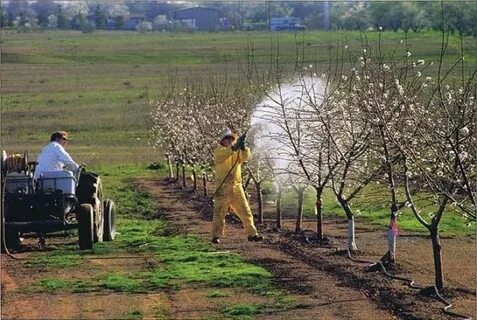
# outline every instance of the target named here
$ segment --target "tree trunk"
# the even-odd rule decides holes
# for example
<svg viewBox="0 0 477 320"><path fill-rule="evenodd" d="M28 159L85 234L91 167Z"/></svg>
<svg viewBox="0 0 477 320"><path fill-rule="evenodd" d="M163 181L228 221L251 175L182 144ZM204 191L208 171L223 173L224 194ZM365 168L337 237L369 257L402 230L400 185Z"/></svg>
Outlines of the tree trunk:
<svg viewBox="0 0 477 320"><path fill-rule="evenodd" d="M167 159L169 171L169 177L170 179L174 179L174 176L172 163L170 155L167 155Z"/></svg>
<svg viewBox="0 0 477 320"><path fill-rule="evenodd" d="M250 182L252 179L251 175L249 175L247 179L243 185L243 189L246 190L248 189L248 186Z"/></svg>
<svg viewBox="0 0 477 320"><path fill-rule="evenodd" d="M176 180L178 183L179 179L179 175L180 177L179 172L179 164L180 163L176 162Z"/></svg>
<svg viewBox="0 0 477 320"><path fill-rule="evenodd" d="M397 208L394 203L391 208L391 212L390 221L387 234L387 246L388 250L384 257L381 259L383 262L387 262L394 263L395 261L396 241L398 233L397 220Z"/></svg>
<svg viewBox="0 0 477 320"><path fill-rule="evenodd" d="M185 165L182 165L182 188L185 189L186 187L186 180Z"/></svg>
<svg viewBox="0 0 477 320"><path fill-rule="evenodd" d="M338 199L338 200L346 215L348 220L348 249L352 252L354 252L358 250L355 239L355 225L354 216L347 202L343 199Z"/></svg>
<svg viewBox="0 0 477 320"><path fill-rule="evenodd" d="M207 185L207 179L206 174L203 174L202 177L203 187L203 191L204 197L207 197L208 196Z"/></svg>
<svg viewBox="0 0 477 320"><path fill-rule="evenodd" d="M433 226L431 229L431 238L432 242L433 252L435 271L435 284L437 289L440 290L443 288L443 282L444 282L442 266L441 249L440 239L439 237L438 230L437 226Z"/></svg>
<svg viewBox="0 0 477 320"><path fill-rule="evenodd" d="M354 217L351 217L351 219L348 219L348 249L352 252L354 252L358 250L355 240L355 224Z"/></svg>
<svg viewBox="0 0 477 320"><path fill-rule="evenodd" d="M297 190L298 194L298 205L297 216L295 232L298 233L302 230L303 211L304 193L304 189L299 189Z"/></svg>
<svg viewBox="0 0 477 320"><path fill-rule="evenodd" d="M197 193L198 193L197 179L197 175L195 167L193 167L192 170L193 180L193 184L194 192Z"/></svg>
<svg viewBox="0 0 477 320"><path fill-rule="evenodd" d="M277 194L276 205L276 227L279 229L283 228L282 227L282 189L280 186Z"/></svg>
<svg viewBox="0 0 477 320"><path fill-rule="evenodd" d="M264 223L263 222L263 199L262 194L261 183L257 183L255 184L257 193L258 209L258 218L257 222L260 224Z"/></svg>
<svg viewBox="0 0 477 320"><path fill-rule="evenodd" d="M316 191L316 200L315 207L317 218L317 239L321 240L324 238L323 233L323 227L322 206L323 206L322 199L323 189L317 188Z"/></svg>

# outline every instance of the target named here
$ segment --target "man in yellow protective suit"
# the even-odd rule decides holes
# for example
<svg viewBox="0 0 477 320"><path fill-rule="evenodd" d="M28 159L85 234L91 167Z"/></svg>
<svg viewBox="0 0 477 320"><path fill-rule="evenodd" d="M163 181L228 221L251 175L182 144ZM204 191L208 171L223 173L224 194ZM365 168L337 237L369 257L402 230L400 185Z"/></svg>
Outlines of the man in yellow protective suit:
<svg viewBox="0 0 477 320"><path fill-rule="evenodd" d="M220 243L220 237L224 235L225 217L230 207L236 213L242 222L248 237L248 241L260 241L264 238L259 235L254 225L252 214L242 186L241 175L241 165L251 157L250 149L245 144L245 135L237 139L231 130L227 130L222 137L220 144L214 151L215 172L217 185L218 189L215 196L213 221L212 228L212 243Z"/></svg>

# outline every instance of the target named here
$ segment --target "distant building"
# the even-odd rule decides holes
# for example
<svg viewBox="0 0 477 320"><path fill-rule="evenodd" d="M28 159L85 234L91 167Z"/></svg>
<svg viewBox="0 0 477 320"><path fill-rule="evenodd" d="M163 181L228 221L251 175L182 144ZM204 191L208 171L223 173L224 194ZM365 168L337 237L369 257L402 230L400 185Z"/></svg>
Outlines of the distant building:
<svg viewBox="0 0 477 320"><path fill-rule="evenodd" d="M132 30L136 31L137 30L137 26L142 22L145 21L145 16L143 15L140 15L136 16L130 16L125 22L122 28L122 29L127 30Z"/></svg>
<svg viewBox="0 0 477 320"><path fill-rule="evenodd" d="M219 26L219 10L212 8L198 7L189 8L175 11L173 16L174 20L180 21L185 24L190 28L202 31L215 31Z"/></svg>
<svg viewBox="0 0 477 320"><path fill-rule="evenodd" d="M109 30L113 30L117 29L122 30L127 30L136 31L138 26L141 22L146 21L145 15L133 15L123 19L122 17L120 21L118 21L118 18L112 17L108 17L105 22L104 29ZM90 20L94 21L94 17Z"/></svg>
<svg viewBox="0 0 477 320"><path fill-rule="evenodd" d="M285 17L271 17L269 26L271 31L276 31L297 30L305 30L305 26L300 24L299 23L299 19L295 17L289 16Z"/></svg>

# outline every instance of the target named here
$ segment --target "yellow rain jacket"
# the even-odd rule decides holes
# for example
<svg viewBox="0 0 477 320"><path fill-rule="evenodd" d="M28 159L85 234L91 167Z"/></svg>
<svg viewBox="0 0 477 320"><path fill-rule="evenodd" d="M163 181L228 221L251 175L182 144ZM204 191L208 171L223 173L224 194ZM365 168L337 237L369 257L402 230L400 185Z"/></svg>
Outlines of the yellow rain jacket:
<svg viewBox="0 0 477 320"><path fill-rule="evenodd" d="M236 213L242 222L248 236L252 236L258 234L253 222L253 216L243 190L241 178L241 165L250 158L251 154L249 147L244 150L233 151L230 147L226 147L221 145L214 150L215 174L217 186L220 187L216 194L214 205L214 212L212 228L212 233L213 237L220 237L224 235L225 217L228 211L229 207ZM219 185L223 182L222 186Z"/></svg>

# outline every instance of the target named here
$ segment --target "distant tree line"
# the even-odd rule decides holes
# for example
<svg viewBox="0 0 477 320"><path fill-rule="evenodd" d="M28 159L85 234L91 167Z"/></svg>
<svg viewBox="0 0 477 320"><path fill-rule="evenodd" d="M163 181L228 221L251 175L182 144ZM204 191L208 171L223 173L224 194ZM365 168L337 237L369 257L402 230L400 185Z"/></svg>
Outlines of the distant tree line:
<svg viewBox="0 0 477 320"><path fill-rule="evenodd" d="M306 29L349 30L379 28L396 31L400 30L418 32L423 29L448 30L466 35L477 36L477 1L419 2L389 1L376 2L298 1L283 2L279 1L226 1L222 2L210 1L182 1L178 2L162 0L139 1L127 0L106 1L101 0L58 1L52 0L6 0L1 2L0 11L0 27L20 30L41 29L73 29L87 31L98 29L124 29L129 18L138 18L139 22L136 29L146 31L180 31L182 26L173 20L174 11L197 5L216 8L227 29L240 30L248 23L255 23L265 26L271 17L292 16L299 18Z"/></svg>

